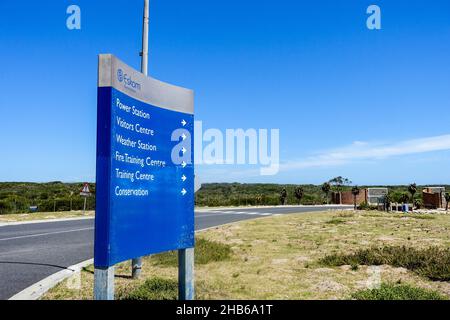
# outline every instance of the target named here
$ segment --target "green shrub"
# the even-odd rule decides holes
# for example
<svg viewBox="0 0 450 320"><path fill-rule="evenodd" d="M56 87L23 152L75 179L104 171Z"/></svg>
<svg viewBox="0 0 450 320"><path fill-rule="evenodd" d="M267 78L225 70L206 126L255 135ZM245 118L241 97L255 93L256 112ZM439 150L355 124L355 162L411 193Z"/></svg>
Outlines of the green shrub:
<svg viewBox="0 0 450 320"><path fill-rule="evenodd" d="M448 299L437 292L407 285L381 284L380 288L374 289L362 290L352 294L351 298L358 300L446 300Z"/></svg>
<svg viewBox="0 0 450 320"><path fill-rule="evenodd" d="M428 278L434 281L450 281L450 249L441 249L436 247L432 247L427 249L419 249L404 247L394 247L373 248L360 250L352 254L335 254L329 255L320 260L320 263L330 266L355 265L390 265L396 267L402 267L415 272L420 275Z"/></svg>
<svg viewBox="0 0 450 320"><path fill-rule="evenodd" d="M326 222L326 224L330 224L335 225L344 224L345 222L345 220L337 218L334 218Z"/></svg>
<svg viewBox="0 0 450 320"><path fill-rule="evenodd" d="M0 215L2 214L6 214L13 211L13 207L10 202L6 201L0 200Z"/></svg>
<svg viewBox="0 0 450 320"><path fill-rule="evenodd" d="M432 220L436 219L436 217L431 215L409 215L407 216L414 219L423 220Z"/></svg>
<svg viewBox="0 0 450 320"><path fill-rule="evenodd" d="M196 240L195 253L195 264L202 265L212 262L222 261L227 260L231 257L232 252L230 246L225 244L220 243L207 240L205 239L199 238ZM176 251L169 252L158 254L151 257L151 261L156 265L167 266L173 267L178 265L178 252Z"/></svg>
<svg viewBox="0 0 450 320"><path fill-rule="evenodd" d="M84 200L79 194L84 183L64 183L60 182L40 183L0 183L0 200L4 202L0 206L0 214L26 213L30 212L30 206L38 206L38 212L52 212L56 209L57 212L70 210L70 203L72 199L72 210L83 210ZM90 188L93 196L87 199L87 209L91 210L95 209L95 184L90 184ZM56 207L55 205L56 198Z"/></svg>
<svg viewBox="0 0 450 320"><path fill-rule="evenodd" d="M171 280L159 278L154 278L144 281L146 282L130 293L118 296L118 300L178 300L178 282L174 280Z"/></svg>
<svg viewBox="0 0 450 320"><path fill-rule="evenodd" d="M378 210L378 206L370 205L366 202L364 202L360 204L357 209L360 210L370 211L374 211Z"/></svg>

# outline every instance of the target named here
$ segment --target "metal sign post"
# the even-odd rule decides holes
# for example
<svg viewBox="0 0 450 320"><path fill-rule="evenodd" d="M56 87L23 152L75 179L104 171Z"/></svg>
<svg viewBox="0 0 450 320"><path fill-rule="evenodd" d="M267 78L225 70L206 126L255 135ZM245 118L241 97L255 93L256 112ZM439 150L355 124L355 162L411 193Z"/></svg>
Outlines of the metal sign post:
<svg viewBox="0 0 450 320"><path fill-rule="evenodd" d="M94 300L114 300L114 280L115 272L114 267L107 267L103 268L95 268L94 275Z"/></svg>
<svg viewBox="0 0 450 320"><path fill-rule="evenodd" d="M143 33L141 58L141 72L146 76L148 76L148 58L149 36L149 0L144 0L144 8ZM142 269L142 257L137 257L139 258L132 259L132 279L136 279L140 278Z"/></svg>
<svg viewBox="0 0 450 320"><path fill-rule="evenodd" d="M91 196L90 188L88 183L85 183L83 188L80 193L80 196L84 197L84 202L83 213L84 215L86 211L87 199L87 198Z"/></svg>
<svg viewBox="0 0 450 320"><path fill-rule="evenodd" d="M189 249L183 249L179 250L179 285L179 299L184 301L189 300L195 300L194 277L194 248Z"/></svg>

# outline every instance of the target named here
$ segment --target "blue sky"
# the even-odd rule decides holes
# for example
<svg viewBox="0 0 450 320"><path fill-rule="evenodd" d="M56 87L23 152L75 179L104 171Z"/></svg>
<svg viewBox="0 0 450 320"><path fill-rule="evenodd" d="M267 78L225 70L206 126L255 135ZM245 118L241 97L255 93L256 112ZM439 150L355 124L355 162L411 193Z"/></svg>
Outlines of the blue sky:
<svg viewBox="0 0 450 320"><path fill-rule="evenodd" d="M203 182L233 182L320 183L336 175L346 176L358 184L400 184L414 182L428 184L450 183L449 163L450 159L450 2L446 0L389 1L335 0L300 1L228 0L167 1L151 0L150 74L158 79L194 89L196 93L196 119L203 121L204 129L251 128L280 129L280 172L274 176L259 176L253 168L234 166L199 166L197 172ZM95 174L97 53L112 53L139 69L142 15L142 1L73 0L69 1L0 1L0 92L1 136L0 181L94 181ZM72 32L66 28L66 8L73 3L81 7L82 30ZM380 5L382 12L382 30L372 31L366 28L366 8L372 4Z"/></svg>

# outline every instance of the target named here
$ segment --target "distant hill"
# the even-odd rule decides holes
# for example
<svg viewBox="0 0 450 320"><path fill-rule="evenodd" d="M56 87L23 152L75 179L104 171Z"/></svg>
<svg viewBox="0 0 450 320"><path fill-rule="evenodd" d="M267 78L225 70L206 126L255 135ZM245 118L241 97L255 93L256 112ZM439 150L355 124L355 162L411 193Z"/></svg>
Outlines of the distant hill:
<svg viewBox="0 0 450 320"><path fill-rule="evenodd" d="M59 182L37 183L7 182L5 183L0 183L0 214L17 213L25 213L30 211L30 206L38 206L38 211L42 212L65 211L69 211L72 205L72 210L83 210L84 200L79 194L84 184L82 183L65 183ZM94 196L88 199L87 206L87 210L93 210L95 206L95 184L90 184L90 189Z"/></svg>
<svg viewBox="0 0 450 320"><path fill-rule="evenodd" d="M200 206L227 206L250 205L280 205L280 193L283 188L286 188L287 194L287 204L298 204L294 191L298 187L304 188L304 196L300 204L308 205L323 204L327 203L325 195L322 191L321 186L315 185L291 185L269 184L251 184L229 183L211 183L209 184L204 184L201 189L196 195L196 204ZM360 188L377 187L388 187L394 201L400 202L400 198L404 193L408 193L408 186L360 186ZM417 200L421 198L421 191L424 186L418 186L419 191L416 195ZM343 186L342 191L351 190L352 186ZM450 185L438 185L450 190Z"/></svg>
<svg viewBox="0 0 450 320"><path fill-rule="evenodd" d="M196 206L234 206L257 205L280 205L280 192L285 187L287 192L287 204L299 204L294 193L295 188L301 186L304 190L304 196L300 204L308 205L328 203L320 186L314 185L249 184L230 183L209 183L202 186L195 196ZM8 183L0 183L0 214L19 213L25 213L30 211L30 206L37 206L39 212L69 211L72 205L72 210L83 210L84 199L79 195L84 183L66 183L60 182L38 183ZM394 201L400 202L400 198L404 193L408 193L408 186L388 186ZM93 196L88 201L88 210L95 210L95 184L91 182L90 187ZM424 186L418 186L417 200L421 198L421 191ZM450 185L438 185L445 187L450 191ZM342 190L352 190L349 185ZM384 186L370 186L371 187L386 187ZM369 186L361 186L362 189Z"/></svg>

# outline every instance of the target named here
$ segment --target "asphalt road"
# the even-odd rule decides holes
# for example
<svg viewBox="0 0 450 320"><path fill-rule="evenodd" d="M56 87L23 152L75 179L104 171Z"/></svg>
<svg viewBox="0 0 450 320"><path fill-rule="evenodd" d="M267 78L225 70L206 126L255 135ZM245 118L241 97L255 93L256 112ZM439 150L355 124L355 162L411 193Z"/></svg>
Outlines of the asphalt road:
<svg viewBox="0 0 450 320"><path fill-rule="evenodd" d="M55 273L93 257L93 241L94 219L52 222L6 226L0 227L0 300L6 300L26 288ZM201 230L229 223L245 220L282 214L313 212L336 208L328 206L324 207L286 207L223 209L196 211L196 230Z"/></svg>

